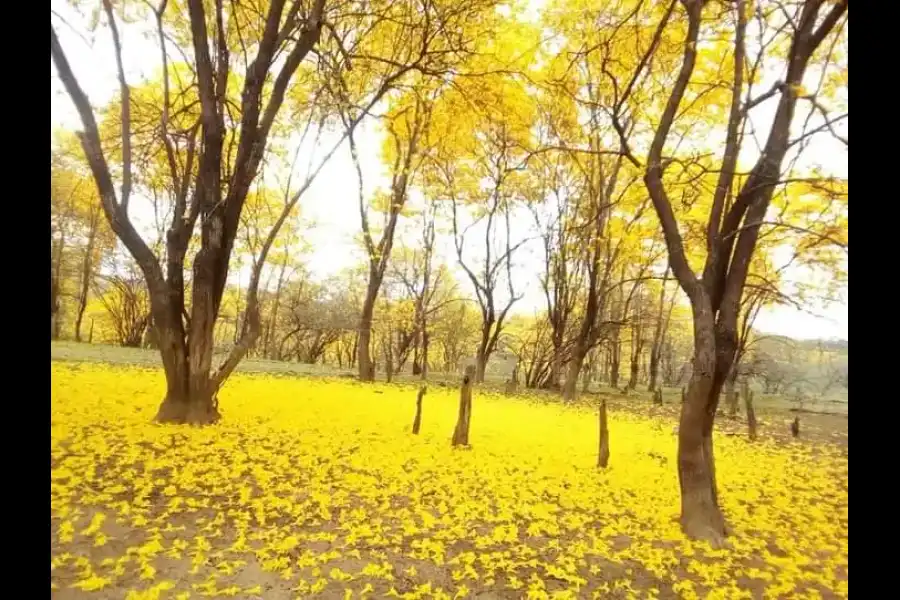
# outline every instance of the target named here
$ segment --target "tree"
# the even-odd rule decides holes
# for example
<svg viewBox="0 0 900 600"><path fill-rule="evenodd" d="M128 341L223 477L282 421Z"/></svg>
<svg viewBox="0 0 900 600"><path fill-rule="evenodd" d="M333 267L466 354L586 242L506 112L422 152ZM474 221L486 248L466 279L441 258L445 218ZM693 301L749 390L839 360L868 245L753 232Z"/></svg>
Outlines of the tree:
<svg viewBox="0 0 900 600"><path fill-rule="evenodd" d="M359 323L358 364L360 381L374 381L374 370L370 355L372 321L375 305L391 255L397 223L408 196L410 181L420 161L420 141L429 125L432 99L416 91L411 99L412 105L401 103L388 118L388 130L391 136L392 178L389 193L384 199L388 205L383 207L385 221L379 241L375 242L370 228L363 184L363 177L353 136L349 135L352 156L359 180L359 208L364 243L368 258L368 282Z"/></svg>
<svg viewBox="0 0 900 600"><path fill-rule="evenodd" d="M199 144L196 137L190 138L187 165L179 168L174 131L169 131L168 57L164 27L165 0L154 11L158 27L163 67L164 95L160 130L170 162L174 188L183 190L175 202L174 218L167 233L166 270L129 218L128 209L132 191L132 132L130 91L122 61L122 42L111 1L104 0L103 6L115 50L120 89L122 178L120 190L115 190L108 153L104 150L94 112L51 25L51 57L85 127L80 139L111 228L137 262L145 278L167 381L167 392L156 418L163 422L209 423L218 419L217 392L249 344L237 345L234 358L212 371L213 329L224 292L230 259L244 202L257 172L276 117L284 101L286 90L305 57L319 40L325 13L325 0L316 0L312 7L293 1L285 16L285 2L272 1L267 8L263 30L255 40L240 40L256 47L255 57L248 62L241 95L239 135L234 160L229 164L225 154L226 116L232 116L224 94L231 70L230 31L246 14L236 8L230 14L223 2L216 2L212 18L208 18L206 5L198 0L190 0L187 5L200 109ZM198 218L201 232L200 249L194 260L190 320L185 323L184 257ZM273 68L273 84L264 95L263 89ZM276 54L284 53L278 67L273 67Z"/></svg>
<svg viewBox="0 0 900 600"><path fill-rule="evenodd" d="M748 3L736 1L728 23L734 23L733 64L725 145L706 225L706 259L700 277L690 266L663 173L674 161L663 158L663 150L686 98L694 99L697 92L687 93L701 53L699 42L707 3L700 0L683 0L682 5L687 20L680 66L652 137L644 169L644 181L663 228L671 270L688 297L693 311L694 333L693 371L680 418L678 464L682 500L681 521L686 534L719 543L726 531L718 500L712 442L713 423L722 387L731 368L737 349L738 313L750 263L775 188L782 183L782 166L789 149L798 142L791 139L791 126L799 99L806 98L802 82L814 54L840 23L848 9L846 0L829 5L821 0L804 0L788 18L788 28L782 28L788 48L785 56L775 58L785 67L786 77L766 95L751 99L746 80ZM778 94L778 102L765 145L746 177L736 176L743 126L750 108ZM673 3L660 24L661 33L675 12ZM615 104L620 109L626 102L629 86ZM758 48L758 64L767 52L764 44ZM631 154L630 159L636 166L642 164ZM613 120L621 116L613 110Z"/></svg>

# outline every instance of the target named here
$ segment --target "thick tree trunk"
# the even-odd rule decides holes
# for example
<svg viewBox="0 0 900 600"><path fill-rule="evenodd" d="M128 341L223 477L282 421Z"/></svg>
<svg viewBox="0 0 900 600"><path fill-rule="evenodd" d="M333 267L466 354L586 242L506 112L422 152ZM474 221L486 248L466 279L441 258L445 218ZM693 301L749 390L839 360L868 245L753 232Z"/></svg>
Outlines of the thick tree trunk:
<svg viewBox="0 0 900 600"><path fill-rule="evenodd" d="M684 532L691 537L707 540L718 546L725 540L725 521L718 502L712 434L715 416L723 384L733 356L720 332L716 332L712 312L708 303L708 297L704 296L697 299L697 305L693 307L695 348L693 359L693 371L682 405L678 439L678 468L681 491L681 522Z"/></svg>
<svg viewBox="0 0 900 600"><path fill-rule="evenodd" d="M160 314L158 310L154 316L161 355L166 376L167 392L156 416L156 421L163 423L211 424L217 421L220 417L217 400L213 397L209 379L209 372L191 371L191 364L188 360L184 339L168 319L166 313ZM210 355L207 359L211 362L212 345L208 344Z"/></svg>
<svg viewBox="0 0 900 600"><path fill-rule="evenodd" d="M371 330L375 304L381 281L374 274L370 274L369 283L360 318L357 348L358 376L360 381L374 381L374 370L371 355Z"/></svg>
<svg viewBox="0 0 900 600"><path fill-rule="evenodd" d="M697 372L691 378L682 408L678 441L678 468L681 492L681 520L682 528L688 536L708 540L712 543L721 543L725 534L724 518L718 503L712 437L713 415L709 414L707 407L711 399L713 383L711 375Z"/></svg>
<svg viewBox="0 0 900 600"><path fill-rule="evenodd" d="M213 346L213 329L217 307L213 293L213 283L209 271L204 270L210 266L198 255L194 267L193 295L190 336L186 336L182 319L183 305L179 298L171 300L178 295L171 282L148 282L152 310L151 319L155 326L166 378L167 392L156 415L156 421L162 423L191 424L201 425L214 423L220 419L216 394L218 390L211 377Z"/></svg>

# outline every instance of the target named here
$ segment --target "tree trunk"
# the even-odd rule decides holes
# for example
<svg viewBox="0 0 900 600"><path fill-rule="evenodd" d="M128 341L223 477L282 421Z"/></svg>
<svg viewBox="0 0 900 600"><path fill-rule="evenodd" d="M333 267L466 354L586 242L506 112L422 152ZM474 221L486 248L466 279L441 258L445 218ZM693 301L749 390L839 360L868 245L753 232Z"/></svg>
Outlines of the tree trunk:
<svg viewBox="0 0 900 600"><path fill-rule="evenodd" d="M594 375L596 358L596 350L594 350L589 356L587 367L584 369L582 377L582 394L587 394Z"/></svg>
<svg viewBox="0 0 900 600"><path fill-rule="evenodd" d="M598 463L598 468L607 468L609 457L609 447L607 417L607 407L605 398L601 398L599 406L599 440Z"/></svg>
<svg viewBox="0 0 900 600"><path fill-rule="evenodd" d="M553 355L552 359L550 377L547 384L547 388L553 390L560 390L563 367L562 344L563 346L562 331L554 331L552 340L553 346Z"/></svg>
<svg viewBox="0 0 900 600"><path fill-rule="evenodd" d="M720 376L731 366L722 364L728 354L717 342L714 319L706 297L698 299L697 306L693 306L695 347L693 359L693 370L682 405L678 437L678 468L681 492L681 524L684 532L690 537L707 540L714 545L720 545L725 539L725 521L718 502L712 437L714 420L724 378Z"/></svg>
<svg viewBox="0 0 900 600"><path fill-rule="evenodd" d="M381 283L376 274L370 273L369 283L361 314L359 328L359 336L357 346L358 376L361 381L374 381L374 370L371 357L371 332L374 308L379 288Z"/></svg>
<svg viewBox="0 0 900 600"><path fill-rule="evenodd" d="M262 353L264 357L271 359L276 358L273 355L274 351L272 347L272 337L277 326L278 315L280 308L280 301L282 292L287 261L287 254L286 252L280 269L273 301L273 307L266 330L263 341Z"/></svg>
<svg viewBox="0 0 900 600"><path fill-rule="evenodd" d="M65 236L63 233L60 238L57 248L56 259L52 261L51 276L51 340L57 340L60 336L60 307L61 285L61 274L63 251L65 244Z"/></svg>
<svg viewBox="0 0 900 600"><path fill-rule="evenodd" d="M632 352L630 367L630 375L629 380L626 386L628 390L634 390L637 386L639 375L639 368L640 364L639 362L641 354L641 349L639 345L633 354Z"/></svg>
<svg viewBox="0 0 900 600"><path fill-rule="evenodd" d="M750 391L748 382L745 381L743 385L743 393L745 404L745 408L747 416L748 432L749 439L754 442L757 438L757 421L755 415L755 411L753 403L753 393Z"/></svg>
<svg viewBox="0 0 900 600"><path fill-rule="evenodd" d="M421 366L421 377L424 381L427 379L428 369L428 354L430 337L427 330L422 330L422 343Z"/></svg>
<svg viewBox="0 0 900 600"><path fill-rule="evenodd" d="M392 382L394 370L392 351L392 342L389 330L387 342L383 346L383 350L386 380L388 384Z"/></svg>
<svg viewBox="0 0 900 600"><path fill-rule="evenodd" d="M669 319L673 308L669 307L668 316L664 316L666 284L668 278L669 270L667 267L661 286L657 316L652 345L650 353L649 368L649 381L648 390L655 393L657 385L661 352ZM674 306L674 294L671 305Z"/></svg>
<svg viewBox="0 0 900 600"><path fill-rule="evenodd" d="M618 328L616 328L610 347L609 383L611 387L618 388L621 357L621 345Z"/></svg>
<svg viewBox="0 0 900 600"><path fill-rule="evenodd" d="M483 321L482 330L482 334L476 354L475 373L475 383L483 383L485 378L486 368L489 358L488 348L491 329L493 325L493 320L487 318Z"/></svg>
<svg viewBox="0 0 900 600"><path fill-rule="evenodd" d="M726 391L726 402L729 412L729 417L734 418L737 416L738 410L738 399L735 387L736 387L737 369L735 364L732 368L726 381L725 387Z"/></svg>
<svg viewBox="0 0 900 600"><path fill-rule="evenodd" d="M75 338L76 342L81 342L81 328L84 314L87 305L90 287L93 277L93 253L99 222L99 211L92 216L86 249L82 264L81 282L78 305L76 313L75 326Z"/></svg>
<svg viewBox="0 0 900 600"><path fill-rule="evenodd" d="M201 425L214 423L220 419L216 395L218 387L211 377L214 317L216 308L213 296L213 282L208 272L204 272L209 265L202 257L195 258L191 323L191 335L186 337L182 319L183 303L169 301L172 294L171 282L148 282L152 310L151 319L155 325L167 384L167 391L156 415L156 421L162 423L193 424ZM248 317L253 318L253 310L248 310ZM251 320L247 326L255 325Z"/></svg>
<svg viewBox="0 0 900 600"><path fill-rule="evenodd" d="M454 432L452 440L452 446L469 446L469 433L472 405L472 395L473 379L476 369L472 365L468 365L465 370L460 389L460 401L458 419Z"/></svg>
<svg viewBox="0 0 900 600"><path fill-rule="evenodd" d="M209 424L217 421L220 417L217 400L213 396L210 384L209 371L196 370L192 372L184 338L175 328L167 315L158 308L153 317L155 324L166 378L167 390L166 395L157 412L156 421L163 423ZM211 362L212 343L202 346L208 350L209 356L204 357Z"/></svg>
<svg viewBox="0 0 900 600"><path fill-rule="evenodd" d="M422 411L422 406L423 398L427 391L427 389L424 385L420 387L417 395L416 406L416 412L413 424L412 431L413 434L418 435L420 431Z"/></svg>
<svg viewBox="0 0 900 600"><path fill-rule="evenodd" d="M584 347L580 344L576 344L576 347L573 349L571 358L568 364L568 371L564 382L563 397L566 401L574 401L577 396L577 389L578 379L586 353Z"/></svg>

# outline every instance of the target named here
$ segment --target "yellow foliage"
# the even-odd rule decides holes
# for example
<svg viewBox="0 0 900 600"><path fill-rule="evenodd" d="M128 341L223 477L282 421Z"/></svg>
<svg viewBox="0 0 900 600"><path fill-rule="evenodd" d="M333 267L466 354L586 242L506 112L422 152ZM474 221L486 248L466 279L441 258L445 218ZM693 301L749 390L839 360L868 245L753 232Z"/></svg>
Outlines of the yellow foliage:
<svg viewBox="0 0 900 600"><path fill-rule="evenodd" d="M178 561L192 574L169 591L163 581L129 592L129 598L155 597L155 592L242 596L240 573L252 564L298 591L387 595L422 598L466 597L488 589L518 589L532 597L589 597L600 589L627 591L640 598L675 592L683 597L705 597L708 590L724 590L716 597L739 597L748 580L756 588L789 596L812 584L846 597L848 493L846 456L829 446L754 444L730 436L716 439L717 471L723 506L733 530L726 550L683 539L677 523L678 483L674 466L676 439L669 422L612 411L610 418L612 458L609 470L595 470L596 416L592 410L516 400L476 392L471 451L452 451L449 441L457 411L456 392L434 389L426 399L422 436L408 434L415 396L413 388L247 375L236 376L220 395L225 420L209 428L157 427L151 421L164 388L160 372L93 365L53 363L52 371L51 444L52 583L90 590L138 584L139 572L154 580L161 560ZM115 542L98 551L84 545L85 536L102 532ZM162 492L171 485L179 491L173 499ZM440 584L431 578L446 573Z"/></svg>

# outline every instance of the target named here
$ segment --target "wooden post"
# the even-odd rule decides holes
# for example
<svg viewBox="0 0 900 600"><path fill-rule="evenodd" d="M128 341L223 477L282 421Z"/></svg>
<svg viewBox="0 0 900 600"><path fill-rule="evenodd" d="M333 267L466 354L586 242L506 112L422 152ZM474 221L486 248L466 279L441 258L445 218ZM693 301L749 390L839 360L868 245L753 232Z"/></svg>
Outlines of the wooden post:
<svg viewBox="0 0 900 600"><path fill-rule="evenodd" d="M659 388L653 392L653 401L655 405L662 406L663 404L663 397L662 390L663 389Z"/></svg>
<svg viewBox="0 0 900 600"><path fill-rule="evenodd" d="M412 429L412 433L418 435L420 430L423 398L427 391L427 387L423 385L420 388L417 395L416 406L416 412Z"/></svg>
<svg viewBox="0 0 900 600"><path fill-rule="evenodd" d="M800 423L799 416L796 416L794 420L791 425L791 430L792 434L795 438L799 437L800 431Z"/></svg>
<svg viewBox="0 0 900 600"><path fill-rule="evenodd" d="M747 418L749 439L754 442L757 438L757 423L753 403L753 393L745 390L745 406L747 414Z"/></svg>
<svg viewBox="0 0 900 600"><path fill-rule="evenodd" d="M599 408L599 441L598 464L598 468L607 468L609 457L609 447L607 417L607 407L605 398L601 398Z"/></svg>
<svg viewBox="0 0 900 600"><path fill-rule="evenodd" d="M466 446L469 444L468 437L471 417L472 395L472 387L474 380L476 371L474 365L468 365L465 370L460 389L460 402L458 419L452 440L452 446L457 446L461 445Z"/></svg>

